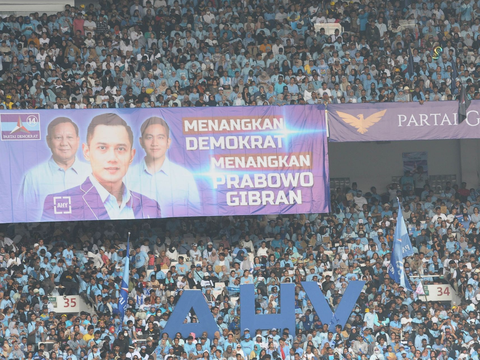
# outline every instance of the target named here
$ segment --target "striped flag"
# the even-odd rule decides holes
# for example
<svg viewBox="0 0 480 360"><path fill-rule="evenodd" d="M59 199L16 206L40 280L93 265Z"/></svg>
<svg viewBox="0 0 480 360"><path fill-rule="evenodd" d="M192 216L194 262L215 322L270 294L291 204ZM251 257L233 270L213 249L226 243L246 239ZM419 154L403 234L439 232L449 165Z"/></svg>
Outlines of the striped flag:
<svg viewBox="0 0 480 360"><path fill-rule="evenodd" d="M420 281L417 286L416 291L415 291L417 295L425 295L425 294L422 282Z"/></svg>

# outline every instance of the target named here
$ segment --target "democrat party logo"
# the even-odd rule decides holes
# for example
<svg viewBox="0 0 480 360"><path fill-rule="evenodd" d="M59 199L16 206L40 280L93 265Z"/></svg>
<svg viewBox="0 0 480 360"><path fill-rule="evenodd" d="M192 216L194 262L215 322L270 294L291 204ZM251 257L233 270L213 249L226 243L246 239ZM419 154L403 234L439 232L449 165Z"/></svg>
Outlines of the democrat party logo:
<svg viewBox="0 0 480 360"><path fill-rule="evenodd" d="M357 129L360 134L365 134L371 126L375 124L381 120L387 111L385 110L374 113L366 118L365 119L363 113L356 116L346 113L337 111L337 113L343 121Z"/></svg>
<svg viewBox="0 0 480 360"><path fill-rule="evenodd" d="M53 196L54 206L54 213L57 214L71 214L72 212L71 201L71 197L69 196L55 196L54 198Z"/></svg>
<svg viewBox="0 0 480 360"><path fill-rule="evenodd" d="M3 113L0 115L1 125L1 139L6 141L15 140L41 140L40 129L40 116L38 113L22 114L17 113L11 114Z"/></svg>

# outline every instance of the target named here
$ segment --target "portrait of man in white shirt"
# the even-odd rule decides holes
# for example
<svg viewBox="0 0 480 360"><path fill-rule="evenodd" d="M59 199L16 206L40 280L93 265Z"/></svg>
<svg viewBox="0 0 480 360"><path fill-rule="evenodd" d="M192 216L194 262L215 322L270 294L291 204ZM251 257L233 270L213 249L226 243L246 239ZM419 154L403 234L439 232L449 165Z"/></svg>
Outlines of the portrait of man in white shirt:
<svg viewBox="0 0 480 360"><path fill-rule="evenodd" d="M47 195L65 190L79 185L84 181L91 171L90 165L79 160L77 156L77 151L80 145L79 128L72 120L66 117L57 117L48 124L46 140L49 148L52 154L49 160L41 163L31 169L25 174L19 194L21 207L25 214L27 221L36 221L40 220L44 201Z"/></svg>
<svg viewBox="0 0 480 360"><path fill-rule="evenodd" d="M144 121L141 127L141 132L140 143L145 152L145 156L139 163L132 167L127 176L127 183L129 188L157 201L162 209L162 217L185 216L200 215L200 198L195 179L192 173L183 167L173 162L168 158L167 153L171 146L172 142L169 126L165 120L159 117L150 117Z"/></svg>

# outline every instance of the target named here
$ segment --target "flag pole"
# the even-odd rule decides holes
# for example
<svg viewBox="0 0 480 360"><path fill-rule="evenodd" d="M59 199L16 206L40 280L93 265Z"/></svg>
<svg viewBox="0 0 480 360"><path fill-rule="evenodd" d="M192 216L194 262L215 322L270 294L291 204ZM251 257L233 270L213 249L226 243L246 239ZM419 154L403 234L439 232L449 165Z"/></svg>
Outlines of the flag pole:
<svg viewBox="0 0 480 360"><path fill-rule="evenodd" d="M427 293L425 291L426 289L424 285L423 278L423 273L422 276L420 278L420 283L422 284L422 288L425 298L425 302L429 302L428 301Z"/></svg>
<svg viewBox="0 0 480 360"><path fill-rule="evenodd" d="M423 283L423 279L421 277L420 280L421 284L422 282L422 288L424 293L425 299L426 304L428 301L427 295L425 291L425 287Z"/></svg>
<svg viewBox="0 0 480 360"><path fill-rule="evenodd" d="M120 313L120 326L119 330L123 329L123 323L126 309L128 305L129 285L129 264L130 260L129 256L129 248L130 232L128 232L126 254L124 268L120 289L120 294L118 301L118 309Z"/></svg>
<svg viewBox="0 0 480 360"><path fill-rule="evenodd" d="M425 302L429 302L428 301L427 295L425 291L425 287L422 280L422 276L420 275L417 277L419 278L419 282L421 286L423 294L418 294L420 297L420 295L424 295L425 299ZM418 289L418 284L417 287Z"/></svg>

